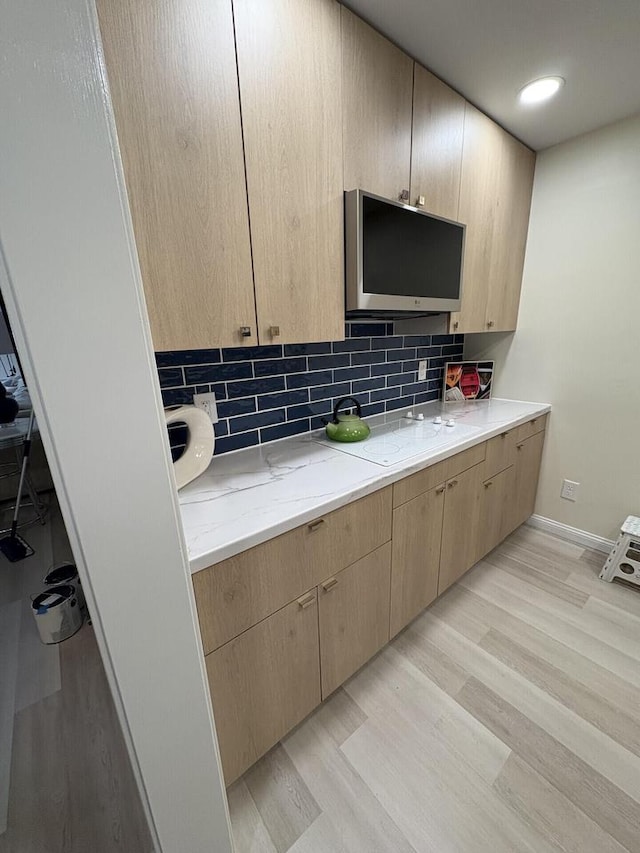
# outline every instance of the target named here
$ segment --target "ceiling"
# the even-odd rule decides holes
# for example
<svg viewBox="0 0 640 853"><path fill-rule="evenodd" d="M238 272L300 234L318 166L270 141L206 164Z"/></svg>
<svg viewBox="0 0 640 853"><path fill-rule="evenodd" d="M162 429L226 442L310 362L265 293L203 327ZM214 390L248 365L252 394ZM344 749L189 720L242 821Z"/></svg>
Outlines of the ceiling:
<svg viewBox="0 0 640 853"><path fill-rule="evenodd" d="M640 111L640 0L390 0L346 0L349 7L533 149L540 150ZM525 83L544 75L561 75L567 82L558 95L546 104L524 107L517 102L517 93Z"/></svg>

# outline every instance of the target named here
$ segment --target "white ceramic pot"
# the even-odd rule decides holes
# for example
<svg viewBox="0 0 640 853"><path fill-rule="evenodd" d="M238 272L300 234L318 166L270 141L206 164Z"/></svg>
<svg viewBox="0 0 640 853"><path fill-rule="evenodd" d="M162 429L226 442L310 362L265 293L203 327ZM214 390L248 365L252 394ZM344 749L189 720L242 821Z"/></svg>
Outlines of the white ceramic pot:
<svg viewBox="0 0 640 853"><path fill-rule="evenodd" d="M215 445L215 438L213 426L209 417L206 412L193 406L187 405L176 408L164 410L167 425L175 423L185 423L188 431L186 447L181 457L174 462L174 470L177 488L180 489L192 481L206 470L212 458Z"/></svg>

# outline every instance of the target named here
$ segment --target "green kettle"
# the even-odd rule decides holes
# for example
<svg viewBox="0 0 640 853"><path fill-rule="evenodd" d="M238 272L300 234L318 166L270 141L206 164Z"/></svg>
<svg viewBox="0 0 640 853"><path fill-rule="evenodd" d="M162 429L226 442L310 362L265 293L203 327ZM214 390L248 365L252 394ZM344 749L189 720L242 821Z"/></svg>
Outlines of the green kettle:
<svg viewBox="0 0 640 853"><path fill-rule="evenodd" d="M361 418L361 407L359 402L353 397L346 397L339 400L334 407L332 419L328 421L324 419L326 435L331 440L342 442L356 442L366 439L370 433L370 428ZM342 404L349 401L355 404L356 414L347 413L339 414L339 410Z"/></svg>

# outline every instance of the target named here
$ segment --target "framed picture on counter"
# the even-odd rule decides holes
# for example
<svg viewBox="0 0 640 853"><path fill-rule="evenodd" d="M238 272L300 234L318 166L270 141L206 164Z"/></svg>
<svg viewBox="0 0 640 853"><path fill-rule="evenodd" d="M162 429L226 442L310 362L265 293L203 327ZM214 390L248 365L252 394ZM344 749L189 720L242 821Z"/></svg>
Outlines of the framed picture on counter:
<svg viewBox="0 0 640 853"><path fill-rule="evenodd" d="M491 399L491 394L494 365L494 361L458 361L445 364L444 379L444 392L443 396L445 402L459 402Z"/></svg>

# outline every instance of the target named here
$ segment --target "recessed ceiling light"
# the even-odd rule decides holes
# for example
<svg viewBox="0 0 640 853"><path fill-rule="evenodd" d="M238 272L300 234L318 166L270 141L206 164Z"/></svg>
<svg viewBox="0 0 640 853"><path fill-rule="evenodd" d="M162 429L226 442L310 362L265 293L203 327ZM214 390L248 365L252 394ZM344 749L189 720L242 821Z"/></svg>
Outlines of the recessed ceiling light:
<svg viewBox="0 0 640 853"><path fill-rule="evenodd" d="M558 76L551 76L540 78L529 83L522 88L519 93L519 99L522 104L535 104L546 100L555 95L565 82L563 78Z"/></svg>

